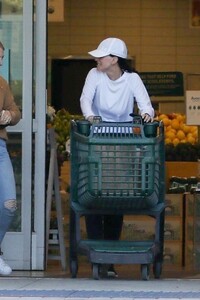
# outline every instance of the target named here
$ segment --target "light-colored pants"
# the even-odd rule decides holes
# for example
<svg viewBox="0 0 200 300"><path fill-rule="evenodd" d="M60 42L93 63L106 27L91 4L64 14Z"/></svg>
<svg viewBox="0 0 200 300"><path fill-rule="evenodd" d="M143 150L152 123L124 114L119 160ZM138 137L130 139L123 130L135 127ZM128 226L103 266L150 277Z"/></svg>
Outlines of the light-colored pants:
<svg viewBox="0 0 200 300"><path fill-rule="evenodd" d="M16 203L14 205L13 200L16 202L16 190L15 181L12 164L8 153L6 143L4 140L0 139L0 246L3 239L5 235L8 230L14 215L14 213L16 209ZM9 201L12 200L12 203L8 204L5 203Z"/></svg>

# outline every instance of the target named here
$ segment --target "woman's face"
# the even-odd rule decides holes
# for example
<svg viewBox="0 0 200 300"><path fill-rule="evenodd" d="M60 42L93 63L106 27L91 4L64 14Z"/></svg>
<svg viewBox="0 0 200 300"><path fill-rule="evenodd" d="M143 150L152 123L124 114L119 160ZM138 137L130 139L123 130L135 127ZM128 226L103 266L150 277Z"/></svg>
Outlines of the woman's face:
<svg viewBox="0 0 200 300"><path fill-rule="evenodd" d="M95 58L95 60L97 63L97 67L98 71L104 72L106 73L113 65L113 64L117 63L115 61L115 57L112 57L108 55L108 56L103 57L99 58Z"/></svg>
<svg viewBox="0 0 200 300"><path fill-rule="evenodd" d="M2 66L3 62L4 55L4 51L1 47L0 50L0 66Z"/></svg>

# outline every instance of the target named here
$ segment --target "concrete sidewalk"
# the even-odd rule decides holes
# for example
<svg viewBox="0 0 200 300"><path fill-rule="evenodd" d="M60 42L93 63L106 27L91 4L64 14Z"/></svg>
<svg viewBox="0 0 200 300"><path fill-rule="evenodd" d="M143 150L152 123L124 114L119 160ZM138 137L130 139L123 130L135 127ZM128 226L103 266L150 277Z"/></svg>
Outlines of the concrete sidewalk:
<svg viewBox="0 0 200 300"><path fill-rule="evenodd" d="M61 300L65 299L70 300L81 300L85 299L102 300L113 299L111 300L122 299L132 300L153 299L200 299L200 279L158 279L160 280L153 279L148 281L138 280L125 280L117 279L97 280L86 278L82 279L60 278L40 278L12 277L1 277L0 284L0 299L8 300L17 299L38 300L42 299Z"/></svg>

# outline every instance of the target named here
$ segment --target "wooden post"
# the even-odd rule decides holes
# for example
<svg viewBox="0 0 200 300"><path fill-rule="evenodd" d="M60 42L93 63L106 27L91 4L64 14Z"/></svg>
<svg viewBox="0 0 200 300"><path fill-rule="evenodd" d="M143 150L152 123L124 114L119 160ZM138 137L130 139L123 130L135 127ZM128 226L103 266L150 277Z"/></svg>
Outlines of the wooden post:
<svg viewBox="0 0 200 300"><path fill-rule="evenodd" d="M64 237L63 223L62 221L63 217L62 212L62 207L60 194L59 177L58 167L57 154L57 148L55 136L55 130L52 128L48 129L48 134L50 149L50 153L49 170L47 187L46 210L46 265L48 258L57 259L61 260L62 269L66 271L66 251ZM57 216L58 234L58 242L59 246L60 256L53 256L55 255L50 256L48 253L49 249L49 244L50 224L51 214L52 196L54 193Z"/></svg>

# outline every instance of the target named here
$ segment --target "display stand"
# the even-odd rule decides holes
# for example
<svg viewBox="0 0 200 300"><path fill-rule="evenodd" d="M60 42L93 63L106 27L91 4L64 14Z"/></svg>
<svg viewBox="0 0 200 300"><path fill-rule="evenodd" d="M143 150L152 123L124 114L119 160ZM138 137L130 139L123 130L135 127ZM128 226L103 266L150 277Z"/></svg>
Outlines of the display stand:
<svg viewBox="0 0 200 300"><path fill-rule="evenodd" d="M63 225L62 221L63 217L62 213L61 196L60 198L59 178L58 165L57 156L57 149L55 136L55 132L53 128L49 128L47 133L48 135L50 150L49 168L48 175L47 189L46 208L46 265L48 260L48 259L57 260L61 260L62 269L66 271L66 251L64 237ZM52 231L50 228L51 211L52 205L52 196L54 196L57 216L57 223L58 229ZM50 255L49 252L51 244L54 248L57 246L60 255ZM50 235L54 234L53 235L53 239L50 239Z"/></svg>

